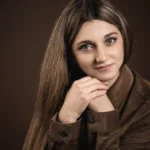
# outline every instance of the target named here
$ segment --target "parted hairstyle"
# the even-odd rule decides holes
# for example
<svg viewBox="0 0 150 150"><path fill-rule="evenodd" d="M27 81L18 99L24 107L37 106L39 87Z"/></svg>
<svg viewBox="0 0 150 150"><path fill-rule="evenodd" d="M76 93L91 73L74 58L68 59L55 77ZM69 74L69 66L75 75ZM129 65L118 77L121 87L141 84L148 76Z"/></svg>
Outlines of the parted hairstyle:
<svg viewBox="0 0 150 150"><path fill-rule="evenodd" d="M36 102L34 111L33 115L27 135L23 146L23 150L43 150L49 137L48 130L50 125L50 121L53 115L58 112L62 105L67 91L71 85L74 80L79 78L81 71L78 71L78 67L75 66L72 61L72 52L71 54L72 45L81 27L85 22L95 20L93 19L101 20L105 21L116 26L119 30L123 38L124 50L124 64L128 61L132 50L133 40L132 35L129 29L127 21L117 8L116 9L109 0L72 0L65 8L56 22L53 28L44 57L41 67L40 79Z"/></svg>

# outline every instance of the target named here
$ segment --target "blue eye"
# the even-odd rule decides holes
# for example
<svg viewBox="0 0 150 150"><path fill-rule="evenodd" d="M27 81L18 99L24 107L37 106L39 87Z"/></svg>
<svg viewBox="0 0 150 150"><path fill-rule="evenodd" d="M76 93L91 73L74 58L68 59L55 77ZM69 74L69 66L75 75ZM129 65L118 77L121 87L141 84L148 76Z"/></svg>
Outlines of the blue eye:
<svg viewBox="0 0 150 150"><path fill-rule="evenodd" d="M115 38L111 38L113 37L109 38L104 42L108 45L111 45L116 42L117 39Z"/></svg>

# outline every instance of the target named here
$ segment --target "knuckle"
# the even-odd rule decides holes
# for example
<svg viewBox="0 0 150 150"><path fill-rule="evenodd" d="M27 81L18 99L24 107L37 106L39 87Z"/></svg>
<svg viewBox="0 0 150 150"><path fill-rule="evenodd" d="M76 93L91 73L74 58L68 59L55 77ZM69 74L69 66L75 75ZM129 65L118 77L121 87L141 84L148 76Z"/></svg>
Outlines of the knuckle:
<svg viewBox="0 0 150 150"><path fill-rule="evenodd" d="M82 78L86 79L91 79L91 77L89 76L86 76Z"/></svg>
<svg viewBox="0 0 150 150"><path fill-rule="evenodd" d="M76 84L76 89L81 95L84 91L80 84L79 84L77 86Z"/></svg>
<svg viewBox="0 0 150 150"><path fill-rule="evenodd" d="M76 87L78 87L78 83L79 84L77 80L73 82L73 85Z"/></svg>

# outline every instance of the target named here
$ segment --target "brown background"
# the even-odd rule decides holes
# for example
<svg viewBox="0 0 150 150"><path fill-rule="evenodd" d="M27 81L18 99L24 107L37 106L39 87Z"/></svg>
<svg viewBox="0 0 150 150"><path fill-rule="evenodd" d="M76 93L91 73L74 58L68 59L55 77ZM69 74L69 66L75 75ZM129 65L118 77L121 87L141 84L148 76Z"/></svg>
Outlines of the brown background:
<svg viewBox="0 0 150 150"><path fill-rule="evenodd" d="M38 85L40 65L46 48L53 24L56 19L69 0L56 0L52 2L52 0L37 1L27 0L22 2L18 0L11 1L7 1L0 4L0 32L1 34L0 39L1 43L0 56L1 71L0 75L1 81L0 87L1 93L0 101L1 99L0 112L0 123L1 149L21 150L21 149L31 118L33 112L34 102L36 98L36 94ZM150 14L148 0L142 0L142 4L140 0L115 0L117 5L129 21L131 27L135 37L136 37L136 47L133 54L130 62L130 66L138 72L144 77L149 80L150 80L149 60L150 52L149 46L150 42L149 38L150 30Z"/></svg>

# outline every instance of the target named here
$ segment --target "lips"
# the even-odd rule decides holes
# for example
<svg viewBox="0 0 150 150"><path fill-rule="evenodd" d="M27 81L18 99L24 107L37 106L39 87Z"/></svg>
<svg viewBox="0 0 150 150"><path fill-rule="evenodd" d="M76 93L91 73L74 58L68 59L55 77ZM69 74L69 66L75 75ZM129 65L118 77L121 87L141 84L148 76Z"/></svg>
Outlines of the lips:
<svg viewBox="0 0 150 150"><path fill-rule="evenodd" d="M113 64L107 64L109 65L104 65L98 66L94 69L97 69L106 68L112 65Z"/></svg>
<svg viewBox="0 0 150 150"><path fill-rule="evenodd" d="M112 65L113 64L109 64L105 65L98 66L94 69L101 70L105 70L109 69Z"/></svg>

